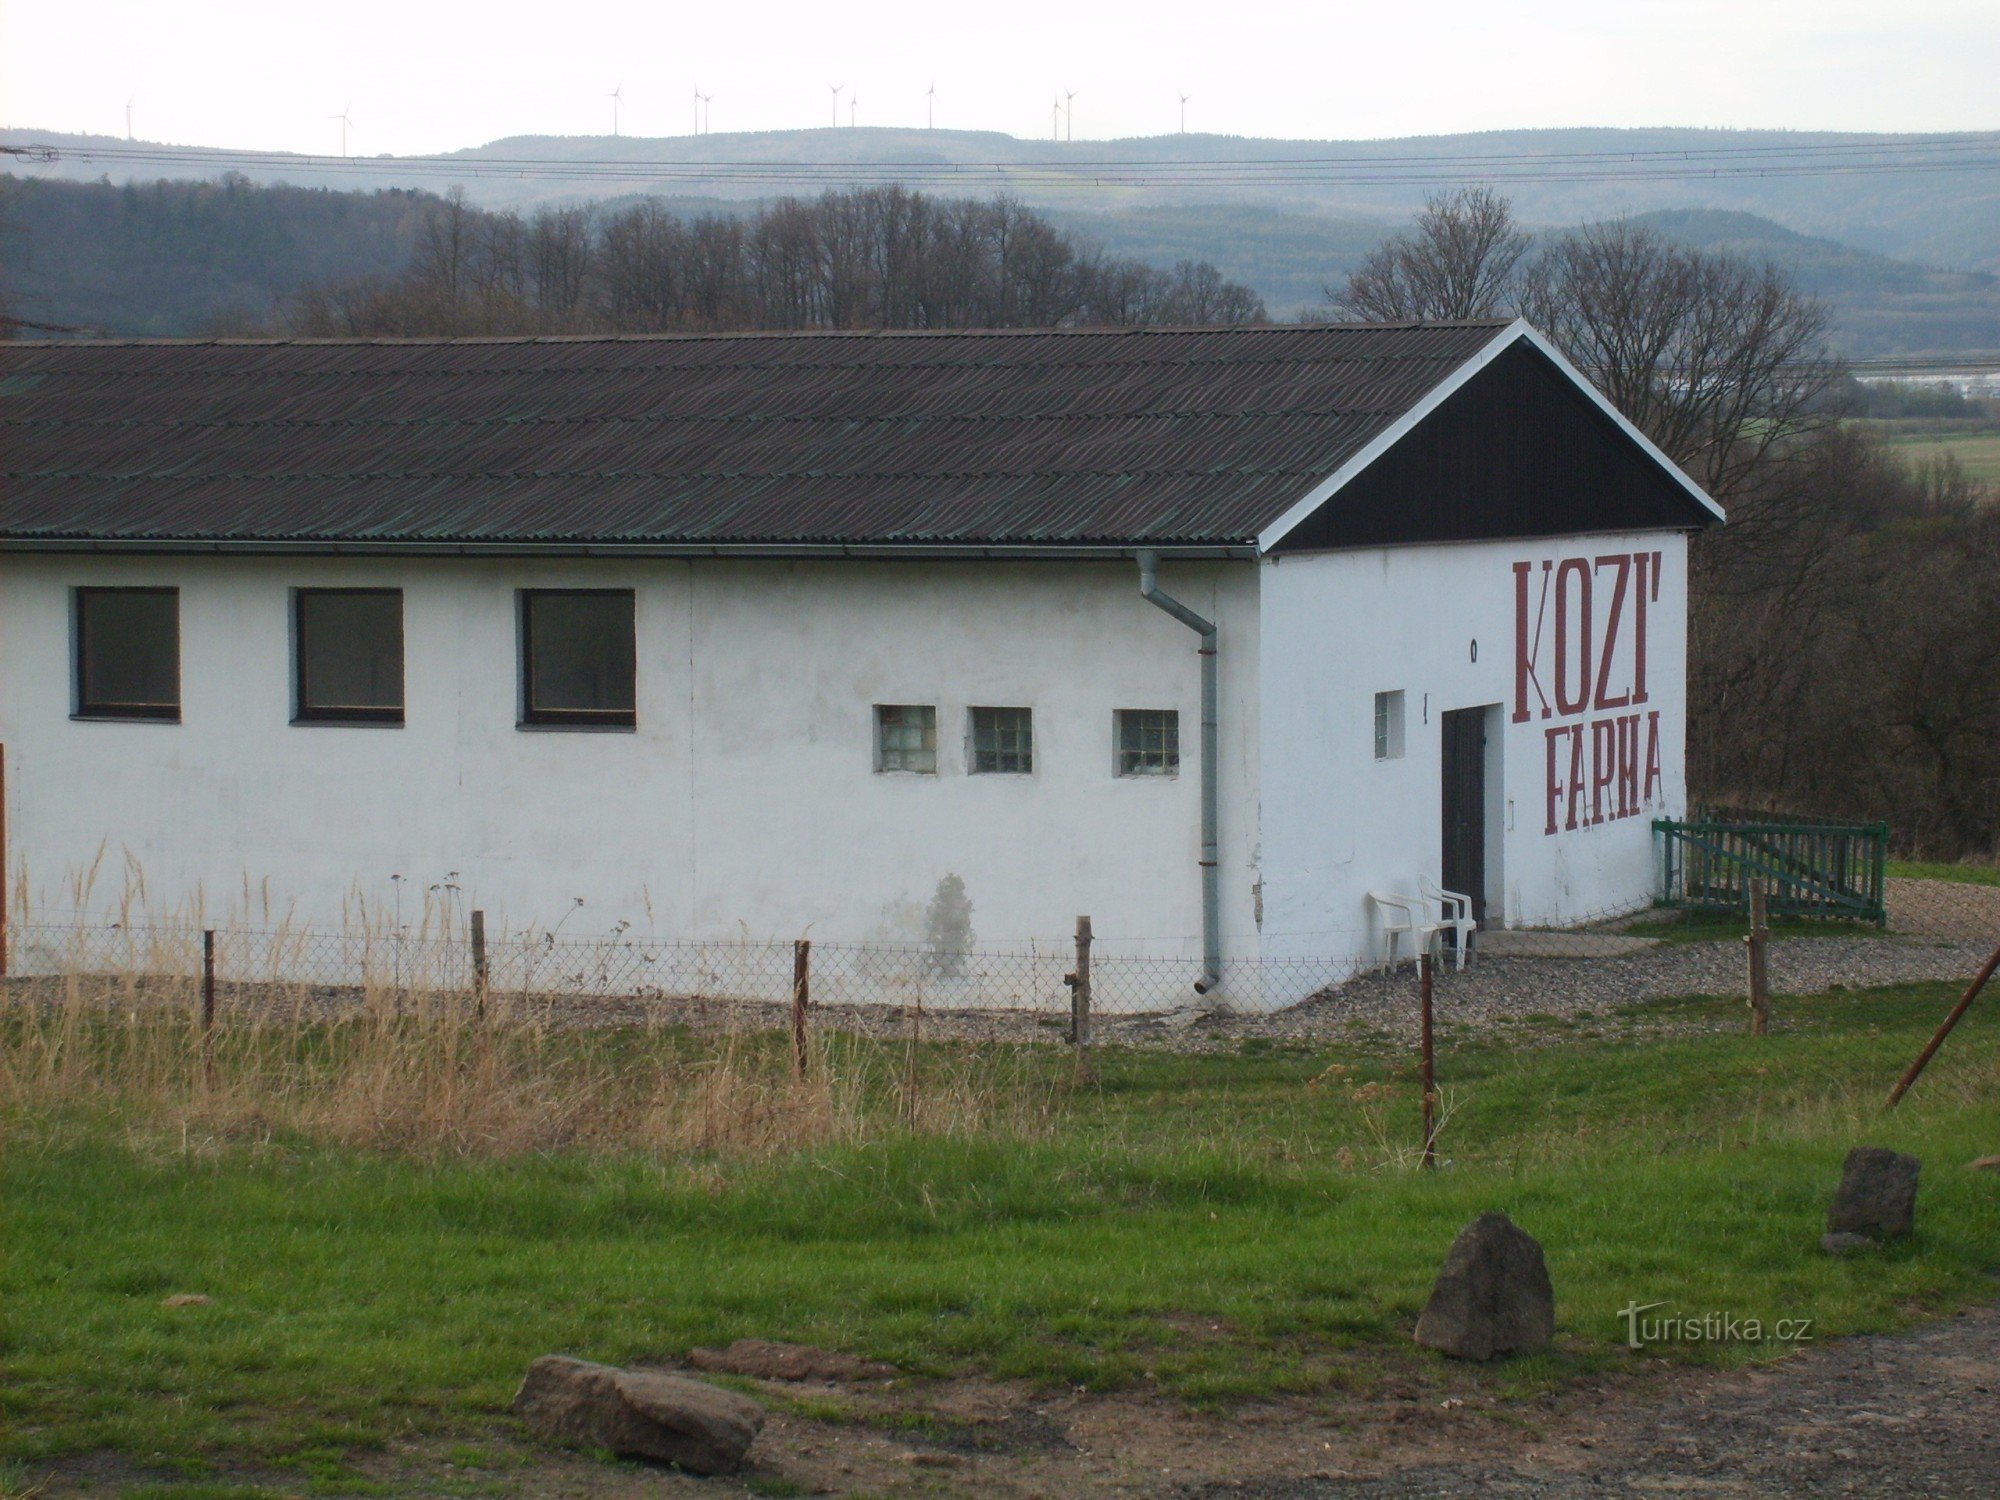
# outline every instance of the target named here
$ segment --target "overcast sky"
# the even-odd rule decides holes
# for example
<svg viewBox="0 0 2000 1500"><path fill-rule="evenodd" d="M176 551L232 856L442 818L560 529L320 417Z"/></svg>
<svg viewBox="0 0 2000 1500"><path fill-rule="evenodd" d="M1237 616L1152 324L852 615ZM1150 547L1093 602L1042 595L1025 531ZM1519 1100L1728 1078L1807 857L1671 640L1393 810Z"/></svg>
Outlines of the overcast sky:
<svg viewBox="0 0 2000 1500"><path fill-rule="evenodd" d="M1416 4L1162 1L1028 4L728 0L715 4L612 0L313 0L0 0L0 120L11 126L124 135L127 99L141 140L332 153L347 109L354 153L441 151L517 134L599 135L612 129L612 89L622 90L619 126L626 135L688 134L695 86L710 95L716 132L828 125L832 84L842 84L839 124L922 126L933 81L938 126L1047 136L1054 94L1071 89L1077 139L1172 132L1185 91L1188 129L1260 137L1351 138L1558 125L1681 125L1931 131L2000 128L2000 0L1425 0Z"/></svg>

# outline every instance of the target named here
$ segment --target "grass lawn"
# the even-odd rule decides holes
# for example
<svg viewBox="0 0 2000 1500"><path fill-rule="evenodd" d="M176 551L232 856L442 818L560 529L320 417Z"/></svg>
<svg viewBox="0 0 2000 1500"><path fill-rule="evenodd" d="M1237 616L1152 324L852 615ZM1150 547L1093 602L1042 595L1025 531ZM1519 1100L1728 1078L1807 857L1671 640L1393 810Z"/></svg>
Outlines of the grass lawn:
<svg viewBox="0 0 2000 1500"><path fill-rule="evenodd" d="M1621 925L1620 933L1675 943L1711 942L1744 938L1749 932L1748 916L1735 912L1690 909L1662 911L1657 915ZM1845 937L1880 937L1883 930L1874 923L1841 919L1776 916L1768 919L1768 930L1774 939Z"/></svg>
<svg viewBox="0 0 2000 1500"><path fill-rule="evenodd" d="M1888 439L1890 445L1908 460L1919 460L1947 452L1954 453L1970 478L1991 485L2000 484L2000 431L1981 430L1968 432L1899 432Z"/></svg>
<svg viewBox="0 0 2000 1500"><path fill-rule="evenodd" d="M1039 1120L917 1136L886 1123L863 1139L755 1155L532 1152L482 1158L356 1149L250 1130L217 1139L114 1106L8 1106L0 1171L0 1493L40 1461L105 1452L186 1475L192 1497L251 1463L297 1473L302 1488L348 1493L347 1457L412 1434L477 1440L496 1431L528 1359L555 1349L622 1363L751 1335L817 1343L939 1374L971 1372L1104 1388L1138 1383L1195 1403L1356 1387L1408 1354L1408 1334L1448 1240L1478 1210L1501 1207L1545 1244L1558 1299L1559 1349L1511 1370L1523 1392L1625 1365L1618 1307L1665 1300L1675 1312L1814 1318L1816 1337L1892 1326L2000 1291L2000 1178L1963 1165L2000 1148L2000 1011L1976 1006L1902 1110L1884 1117L1879 1099L1951 1002L1951 986L1932 985L1786 1001L1774 1036L1742 1035L1739 1001L1692 1000L1645 1008L1626 1019L1716 1020L1726 1031L1590 1039L1456 1036L1445 1017L1438 1070L1449 1112L1437 1174L1410 1167L1419 1104L1409 1058L1375 1040L1324 1048L1248 1042L1233 1056L1102 1050L1098 1085L1070 1092L1057 1049L1026 1049L1000 1060L1008 1086L1049 1091ZM1816 1250L1826 1202L1846 1149L1865 1140L1917 1152L1926 1162L1917 1237L1878 1256L1833 1261ZM1686 1346L1685 1358L1754 1359L1776 1347ZM937 1047L925 1059L967 1077L966 1049ZM177 1292L209 1296L207 1305L164 1307Z"/></svg>
<svg viewBox="0 0 2000 1500"><path fill-rule="evenodd" d="M2000 866L1963 863L1916 862L1892 860L1887 862L1886 873L1891 878L1934 880L1992 886L2000 884Z"/></svg>

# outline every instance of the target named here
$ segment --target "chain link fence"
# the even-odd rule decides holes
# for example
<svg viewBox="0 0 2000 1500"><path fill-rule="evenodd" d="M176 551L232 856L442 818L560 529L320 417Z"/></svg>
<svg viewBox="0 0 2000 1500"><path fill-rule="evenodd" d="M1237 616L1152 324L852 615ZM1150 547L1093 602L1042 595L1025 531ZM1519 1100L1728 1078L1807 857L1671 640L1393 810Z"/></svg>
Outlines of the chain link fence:
<svg viewBox="0 0 2000 1500"><path fill-rule="evenodd" d="M789 1008L802 983L814 1009L1013 1013L1068 1017L1078 957L1074 941L1030 942L987 949L781 941L657 941L620 932L596 938L496 934L476 943L470 932L340 932L306 928L223 927L215 931L212 968L215 984L233 992L259 990L267 1003L331 1010L368 1003L415 1003L415 997L470 999L500 1007L620 1017L639 1009L696 1016L720 1009ZM1092 1010L1107 1016L1158 1016L1215 1006L1260 1012L1332 992L1362 965L1348 958L1226 961L1218 983L1208 983L1200 957L1165 957L1099 941L1089 961ZM19 980L91 979L137 997L201 981L207 964L202 928L184 925L80 919L15 922L7 971Z"/></svg>
<svg viewBox="0 0 2000 1500"><path fill-rule="evenodd" d="M1078 953L1070 938L957 949L872 943L654 940L622 928L602 936L493 933L477 952L467 921L447 929L353 930L222 925L213 938L212 978L221 1009L332 1016L368 1006L468 1005L566 1024L781 1024L801 989L824 1026L885 1033L923 1015L988 1018L964 1035L1033 1036L1069 1026ZM1463 1016L1544 1008L1586 1009L1672 995L1742 992L1744 914L1659 907L1603 913L1559 927L1478 930L1460 964L1452 931L1434 936L1443 993ZM1159 944L1099 937L1089 960L1091 1011L1108 1025L1179 1027L1214 1015L1312 1017L1312 1026L1400 1010L1410 990L1415 943L1403 937L1393 966L1380 928L1319 936L1323 955L1226 960L1218 984L1208 984L1191 940L1183 954L1162 956ZM1773 915L1771 981L1780 994L1970 976L2000 940L2000 870L1892 865L1885 883L1886 924ZM206 970L203 928L194 924L114 920L93 914L34 914L9 924L5 973L19 986L79 985L127 1004L181 1003L198 996Z"/></svg>

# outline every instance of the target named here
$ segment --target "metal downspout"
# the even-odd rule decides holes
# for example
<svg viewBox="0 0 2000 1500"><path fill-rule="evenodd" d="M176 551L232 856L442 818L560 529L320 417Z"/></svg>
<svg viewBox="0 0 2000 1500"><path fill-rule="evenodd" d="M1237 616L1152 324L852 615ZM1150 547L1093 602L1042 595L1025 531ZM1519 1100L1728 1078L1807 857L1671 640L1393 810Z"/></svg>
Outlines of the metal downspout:
<svg viewBox="0 0 2000 1500"><path fill-rule="evenodd" d="M1200 655L1202 711L1201 738L1201 859L1204 978L1194 988L1204 994L1219 985L1221 974L1218 816L1218 722L1217 626L1159 589L1157 581L1158 553L1150 549L1137 552L1142 597L1200 635Z"/></svg>

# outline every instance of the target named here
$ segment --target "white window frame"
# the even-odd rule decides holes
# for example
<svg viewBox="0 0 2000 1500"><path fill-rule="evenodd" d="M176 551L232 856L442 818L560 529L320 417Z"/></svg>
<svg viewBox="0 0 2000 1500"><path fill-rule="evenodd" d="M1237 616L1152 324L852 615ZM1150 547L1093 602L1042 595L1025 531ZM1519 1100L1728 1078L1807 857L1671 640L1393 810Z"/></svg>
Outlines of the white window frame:
<svg viewBox="0 0 2000 1500"><path fill-rule="evenodd" d="M1120 778L1139 779L1170 779L1178 775L1180 764L1178 709L1121 708L1114 711L1114 774ZM1128 766L1127 721L1162 719L1163 736L1160 748L1156 752L1141 743L1136 752L1142 759L1137 769ZM1157 754L1158 764L1148 764L1147 759Z"/></svg>
<svg viewBox="0 0 2000 1500"><path fill-rule="evenodd" d="M874 768L877 773L896 775L936 775L938 771L937 712L935 704L874 704L873 713L874 737ZM928 752L930 763L927 767L900 763L913 752L911 747L898 746L892 750L888 742L886 714L904 715L913 713L922 716L917 726L921 741L913 748L917 754ZM898 724L898 730L909 727Z"/></svg>
<svg viewBox="0 0 2000 1500"><path fill-rule="evenodd" d="M1033 775L1035 758L1034 743L1033 710L1031 706L1015 705L977 705L968 707L966 719L966 765L969 775ZM1003 728L995 724L995 734L1025 732L1025 752L1019 755L1024 764L984 767L980 766L980 716L984 714L1020 715L1018 727ZM994 753L997 761L1004 754L996 743Z"/></svg>
<svg viewBox="0 0 2000 1500"><path fill-rule="evenodd" d="M1406 690L1378 691L1374 696L1373 725L1374 760L1391 761L1403 759L1406 749Z"/></svg>

